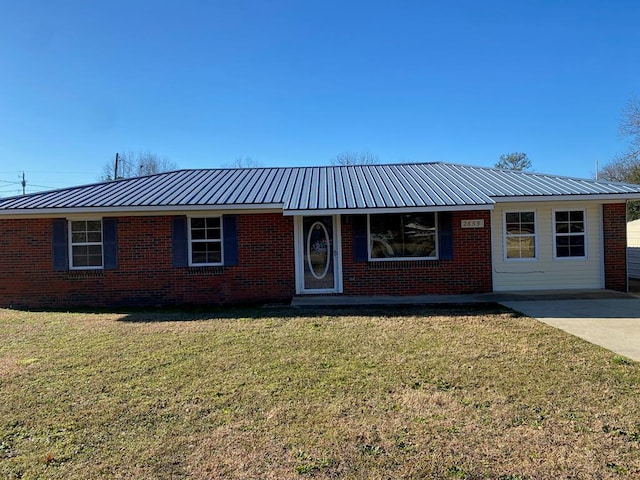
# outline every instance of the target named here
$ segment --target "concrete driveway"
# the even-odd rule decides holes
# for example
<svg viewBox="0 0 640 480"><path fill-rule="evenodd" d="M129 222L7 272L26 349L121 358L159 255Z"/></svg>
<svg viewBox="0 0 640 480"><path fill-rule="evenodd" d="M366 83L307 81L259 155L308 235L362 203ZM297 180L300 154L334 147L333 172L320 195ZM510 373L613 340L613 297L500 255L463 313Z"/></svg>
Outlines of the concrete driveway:
<svg viewBox="0 0 640 480"><path fill-rule="evenodd" d="M629 297L610 299L577 299L573 300L563 299L509 300L499 302L503 305L595 344L599 345L621 355L640 362L640 299Z"/></svg>

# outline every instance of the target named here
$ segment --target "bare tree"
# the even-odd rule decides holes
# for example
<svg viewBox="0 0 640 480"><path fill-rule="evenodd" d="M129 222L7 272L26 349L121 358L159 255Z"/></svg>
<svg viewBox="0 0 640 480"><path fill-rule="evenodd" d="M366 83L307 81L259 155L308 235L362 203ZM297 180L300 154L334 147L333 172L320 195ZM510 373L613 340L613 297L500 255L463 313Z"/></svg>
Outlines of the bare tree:
<svg viewBox="0 0 640 480"><path fill-rule="evenodd" d="M522 171L530 169L532 165L531 161L528 157L526 153L522 152L514 152L512 153L500 155L499 160L495 165L496 168L503 169Z"/></svg>
<svg viewBox="0 0 640 480"><path fill-rule="evenodd" d="M238 155L232 162L226 163L222 165L222 169L223 168L231 169L236 168L244 169L242 168L257 168L263 166L261 162L254 160L248 156L243 157Z"/></svg>
<svg viewBox="0 0 640 480"><path fill-rule="evenodd" d="M619 132L622 137L629 139L629 144L627 150L619 158L623 159L627 163L631 162L640 163L640 99L637 97L631 97L624 108L622 118L619 127Z"/></svg>
<svg viewBox="0 0 640 480"><path fill-rule="evenodd" d="M120 154L116 154L117 159L106 163L103 168L103 173L100 179L106 181L110 180L156 174L177 169L177 165L165 157L161 157L154 153L150 152L139 152L135 153L130 151Z"/></svg>
<svg viewBox="0 0 640 480"><path fill-rule="evenodd" d="M624 156L619 156L603 166L598 172L598 179L617 182L640 184L640 161Z"/></svg>
<svg viewBox="0 0 640 480"><path fill-rule="evenodd" d="M629 144L627 150L615 157L598 171L598 179L621 182L632 183L640 183L640 100L636 97L632 97L624 107L619 125L619 133L622 138L629 138Z"/></svg>
<svg viewBox="0 0 640 480"><path fill-rule="evenodd" d="M331 165L338 166L361 165L374 165L379 163L379 160L377 156L369 152L363 151L365 152L344 152L338 155L331 159Z"/></svg>
<svg viewBox="0 0 640 480"><path fill-rule="evenodd" d="M618 155L600 169L597 176L598 179L612 181L636 184L640 184L640 99L637 97L632 97L625 106L622 112L622 117L619 124L619 133L622 138L629 138L629 143L626 151ZM640 201L630 201L627 205L627 220L634 220L640 218Z"/></svg>

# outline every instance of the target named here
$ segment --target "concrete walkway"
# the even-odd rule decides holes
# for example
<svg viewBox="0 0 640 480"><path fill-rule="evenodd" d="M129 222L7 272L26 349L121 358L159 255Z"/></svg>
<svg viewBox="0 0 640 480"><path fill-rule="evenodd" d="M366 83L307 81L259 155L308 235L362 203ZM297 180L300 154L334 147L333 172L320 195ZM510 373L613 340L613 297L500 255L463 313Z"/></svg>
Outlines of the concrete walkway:
<svg viewBox="0 0 640 480"><path fill-rule="evenodd" d="M590 342L601 346L636 361L640 361L640 299L631 297L626 298L555 300L517 301L506 301L498 302L505 306Z"/></svg>

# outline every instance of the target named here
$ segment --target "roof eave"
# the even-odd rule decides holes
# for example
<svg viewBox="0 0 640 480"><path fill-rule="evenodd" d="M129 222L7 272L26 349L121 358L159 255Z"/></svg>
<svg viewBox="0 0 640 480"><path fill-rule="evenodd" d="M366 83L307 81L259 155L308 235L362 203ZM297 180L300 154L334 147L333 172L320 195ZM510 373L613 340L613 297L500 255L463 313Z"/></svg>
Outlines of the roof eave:
<svg viewBox="0 0 640 480"><path fill-rule="evenodd" d="M503 197L499 196L490 197L497 203L513 203L517 202L521 203L530 202L545 202L568 201L607 201L622 202L632 200L640 199L640 193L615 193L610 194L577 194L555 195L507 196Z"/></svg>
<svg viewBox="0 0 640 480"><path fill-rule="evenodd" d="M457 205L435 206L391 207L367 208L320 209L300 209L284 210L284 216L291 216L328 215L349 214L353 215L364 214L375 214L396 213L405 212L409 213L416 212L431 212L454 211L462 211L493 210L494 204L474 204L472 205Z"/></svg>
<svg viewBox="0 0 640 480"><path fill-rule="evenodd" d="M222 205L191 205L151 206L130 206L108 207L64 207L56 208L12 209L0 210L0 218L5 217L26 217L45 216L49 217L71 215L85 215L89 214L98 215L126 214L137 215L154 215L164 213L199 212L213 211L217 212L246 211L273 211L282 212L283 208L283 204L226 204Z"/></svg>

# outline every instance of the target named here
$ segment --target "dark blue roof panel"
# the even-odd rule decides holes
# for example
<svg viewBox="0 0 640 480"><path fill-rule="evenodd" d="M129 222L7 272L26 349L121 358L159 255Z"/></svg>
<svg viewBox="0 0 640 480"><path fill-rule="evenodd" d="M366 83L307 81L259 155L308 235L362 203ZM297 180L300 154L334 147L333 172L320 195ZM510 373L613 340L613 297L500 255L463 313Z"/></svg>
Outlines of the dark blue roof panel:
<svg viewBox="0 0 640 480"><path fill-rule="evenodd" d="M134 210L215 207L280 208L289 212L322 211L340 211L358 209L429 208L448 207L489 206L498 201L544 197L569 196L580 198L611 195L620 198L640 198L640 186L541 174L443 163L354 166L181 170L142 177L106 182L8 198L0 199L0 213L32 212L41 210L124 209Z"/></svg>

